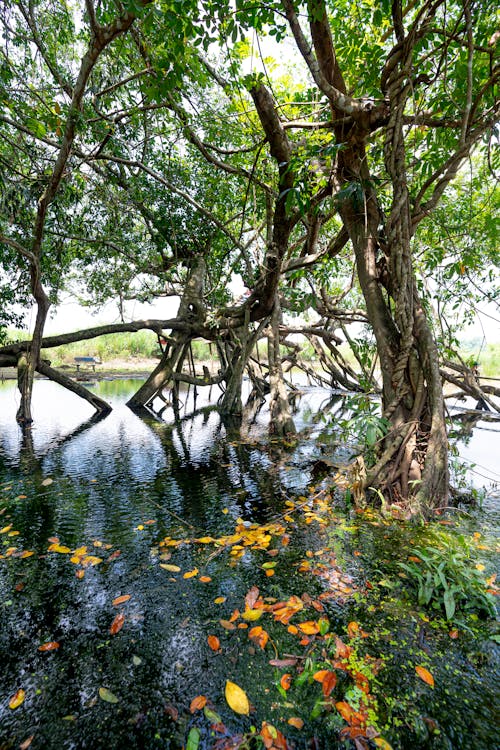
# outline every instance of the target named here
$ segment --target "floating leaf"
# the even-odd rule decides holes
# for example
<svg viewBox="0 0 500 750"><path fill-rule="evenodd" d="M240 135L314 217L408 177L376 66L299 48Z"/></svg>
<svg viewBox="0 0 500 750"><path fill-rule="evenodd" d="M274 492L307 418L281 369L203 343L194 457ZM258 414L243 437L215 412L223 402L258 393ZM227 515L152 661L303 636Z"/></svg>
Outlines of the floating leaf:
<svg viewBox="0 0 500 750"><path fill-rule="evenodd" d="M57 642L46 642L38 647L38 651L45 652L55 650L59 648L60 644Z"/></svg>
<svg viewBox="0 0 500 750"><path fill-rule="evenodd" d="M220 604L225 602L226 601L226 597L224 596L220 596L214 599L214 601L215 604Z"/></svg>
<svg viewBox="0 0 500 750"><path fill-rule="evenodd" d="M297 658L284 658L282 659L271 659L269 662L270 665L278 667L282 667L295 666L298 660Z"/></svg>
<svg viewBox="0 0 500 750"><path fill-rule="evenodd" d="M34 551L26 550L21 553L20 558L23 559L27 558L35 554Z"/></svg>
<svg viewBox="0 0 500 750"><path fill-rule="evenodd" d="M259 597L259 590L257 586L252 586L250 590L247 593L245 597L245 609L254 609L255 604Z"/></svg>
<svg viewBox="0 0 500 750"><path fill-rule="evenodd" d="M234 630L237 628L236 627L233 622L231 622L228 620L221 619L219 622L220 622L221 626L227 630Z"/></svg>
<svg viewBox="0 0 500 750"><path fill-rule="evenodd" d="M286 691L290 689L292 681L292 675L288 673L284 673L286 674L283 674L280 680L280 684L282 688Z"/></svg>
<svg viewBox="0 0 500 750"><path fill-rule="evenodd" d="M433 688L435 683L432 675L425 667L419 666L415 666L415 670L420 679Z"/></svg>
<svg viewBox="0 0 500 750"><path fill-rule="evenodd" d="M113 694L110 690L104 687L99 687L99 697L104 701L114 704L120 702L117 696Z"/></svg>
<svg viewBox="0 0 500 750"><path fill-rule="evenodd" d="M116 550L107 558L107 562L110 562L118 558L121 554L121 550Z"/></svg>
<svg viewBox="0 0 500 750"><path fill-rule="evenodd" d="M196 727L192 727L190 731L187 739L186 750L195 750L199 747L200 739L200 731Z"/></svg>
<svg viewBox="0 0 500 750"><path fill-rule="evenodd" d="M122 628L125 620L125 616L121 613L116 615L108 631L113 635L117 634Z"/></svg>
<svg viewBox="0 0 500 750"><path fill-rule="evenodd" d="M317 623L313 621L306 621L298 624L298 628L306 635L313 635L319 633L319 627Z"/></svg>
<svg viewBox="0 0 500 750"><path fill-rule="evenodd" d="M199 577L200 582L207 583L211 581L212 580L210 576L204 575Z"/></svg>
<svg viewBox="0 0 500 750"><path fill-rule="evenodd" d="M50 486L53 482L54 481L52 478L48 477L42 481L41 484L43 487Z"/></svg>
<svg viewBox="0 0 500 750"><path fill-rule="evenodd" d="M18 708L25 700L25 692L23 689L19 689L9 700L9 708L14 709Z"/></svg>
<svg viewBox="0 0 500 750"><path fill-rule="evenodd" d="M199 695L194 698L193 699L190 704L190 712L193 713L204 708L207 702L207 698L203 695Z"/></svg>
<svg viewBox="0 0 500 750"><path fill-rule="evenodd" d="M186 579L187 579L191 578L197 575L199 571L198 568L195 568L191 571L189 571L183 574L183 578Z"/></svg>
<svg viewBox="0 0 500 750"><path fill-rule="evenodd" d="M269 639L268 633L260 626L254 626L249 632L249 638L255 643L260 646L261 649L264 649Z"/></svg>
<svg viewBox="0 0 500 750"><path fill-rule="evenodd" d="M12 524L10 524L0 529L0 534L6 533L10 531L12 528Z"/></svg>
<svg viewBox="0 0 500 750"><path fill-rule="evenodd" d="M71 553L71 549L65 545L61 545L57 543L53 543L48 547L48 551L52 551L60 553L65 554Z"/></svg>
<svg viewBox="0 0 500 750"><path fill-rule="evenodd" d="M303 728L304 724L304 722L301 718L297 717L290 717L287 722L290 725L294 727L299 730Z"/></svg>
<svg viewBox="0 0 500 750"><path fill-rule="evenodd" d="M236 684L228 680L227 679L225 689L225 697L228 704L233 711L239 714L248 715L250 711L250 705L246 694L244 690Z"/></svg>
<svg viewBox="0 0 500 750"><path fill-rule="evenodd" d="M221 719L221 718L215 711L211 709L207 706L205 706L203 710L204 712L205 717L210 721L215 724L220 724L222 720Z"/></svg>
<svg viewBox="0 0 500 750"><path fill-rule="evenodd" d="M30 736L24 741L19 745L19 750L27 750L27 749L31 744L33 740L35 735L34 734Z"/></svg>
<svg viewBox="0 0 500 750"><path fill-rule="evenodd" d="M373 740L375 744L375 745L383 750L392 750L392 746L383 738L381 737L377 737Z"/></svg>
<svg viewBox="0 0 500 750"><path fill-rule="evenodd" d="M220 642L217 636L211 635L209 635L207 639L207 641L209 646L212 650L217 652L220 648Z"/></svg>
<svg viewBox="0 0 500 750"><path fill-rule="evenodd" d="M261 617L263 613L263 609L247 609L240 615L244 620L252 622L257 620Z"/></svg>
<svg viewBox="0 0 500 750"><path fill-rule="evenodd" d="M135 666L139 666L141 663L142 665L142 660L139 656L135 655L132 656L132 661L134 665Z"/></svg>
<svg viewBox="0 0 500 750"><path fill-rule="evenodd" d="M171 572L180 572L181 568L178 566L173 564L163 563L159 563L160 567Z"/></svg>
<svg viewBox="0 0 500 750"><path fill-rule="evenodd" d="M83 579L85 575L85 571L83 569L80 569L76 570L75 574L78 579Z"/></svg>
<svg viewBox="0 0 500 750"><path fill-rule="evenodd" d="M337 675L332 671L328 671L327 674L323 680L322 685L322 689L324 697L328 697L331 693L336 685L337 681Z"/></svg>
<svg viewBox="0 0 500 750"><path fill-rule="evenodd" d="M125 594L127 595L123 595L119 596L112 601L113 606L118 606L130 600L131 596L132 595Z"/></svg>

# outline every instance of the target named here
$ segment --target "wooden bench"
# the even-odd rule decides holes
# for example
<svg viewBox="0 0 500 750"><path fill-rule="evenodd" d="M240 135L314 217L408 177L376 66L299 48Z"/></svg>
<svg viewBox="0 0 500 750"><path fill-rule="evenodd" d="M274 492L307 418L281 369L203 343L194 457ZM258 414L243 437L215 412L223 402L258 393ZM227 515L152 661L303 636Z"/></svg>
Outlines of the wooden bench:
<svg viewBox="0 0 500 750"><path fill-rule="evenodd" d="M75 356L74 361L76 365L77 372L79 372L81 365L86 365L91 366L95 373L95 368L96 364L100 364L103 362L98 358L90 356Z"/></svg>

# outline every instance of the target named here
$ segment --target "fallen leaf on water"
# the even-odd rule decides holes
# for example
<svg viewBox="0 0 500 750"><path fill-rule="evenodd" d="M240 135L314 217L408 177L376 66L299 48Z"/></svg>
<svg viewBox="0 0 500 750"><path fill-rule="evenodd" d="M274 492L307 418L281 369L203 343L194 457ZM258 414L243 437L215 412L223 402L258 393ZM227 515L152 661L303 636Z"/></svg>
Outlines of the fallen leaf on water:
<svg viewBox="0 0 500 750"><path fill-rule="evenodd" d="M12 526L12 524L10 524L0 529L0 534L6 533L11 530Z"/></svg>
<svg viewBox="0 0 500 750"><path fill-rule="evenodd" d="M420 679L433 688L435 683L432 675L425 667L419 666L415 666L415 670Z"/></svg>
<svg viewBox="0 0 500 750"><path fill-rule="evenodd" d="M244 620L252 622L257 620L261 617L263 613L263 609L247 609L240 615Z"/></svg>
<svg viewBox="0 0 500 750"><path fill-rule="evenodd" d="M35 554L34 551L26 550L21 553L20 558L23 559L27 558Z"/></svg>
<svg viewBox="0 0 500 750"><path fill-rule="evenodd" d="M118 703L119 701L118 697L112 693L109 689L100 686L99 691L99 697L104 701L111 703Z"/></svg>
<svg viewBox="0 0 500 750"><path fill-rule="evenodd" d="M64 545L61 545L57 543L53 543L48 546L48 551L53 551L64 554L67 554L71 552L70 548Z"/></svg>
<svg viewBox="0 0 500 750"><path fill-rule="evenodd" d="M197 575L199 571L198 568L195 568L191 571L189 571L183 574L183 578L186 579L187 579L191 578Z"/></svg>
<svg viewBox="0 0 500 750"><path fill-rule="evenodd" d="M190 712L193 713L199 710L203 709L207 702L207 698L203 695L199 695L192 700L190 704Z"/></svg>
<svg viewBox="0 0 500 750"><path fill-rule="evenodd" d="M304 725L304 721L301 718L297 717L290 717L287 722L290 725L298 729L302 729Z"/></svg>
<svg viewBox="0 0 500 750"><path fill-rule="evenodd" d="M328 674L329 670L324 669L318 671L313 675L313 679L318 682L323 683L323 681Z"/></svg>
<svg viewBox="0 0 500 750"><path fill-rule="evenodd" d="M19 689L9 700L9 708L14 709L18 707L24 702L25 698L25 692L23 689Z"/></svg>
<svg viewBox="0 0 500 750"><path fill-rule="evenodd" d="M171 572L180 572L181 568L178 566L173 564L163 563L159 563L160 567Z"/></svg>
<svg viewBox="0 0 500 750"><path fill-rule="evenodd" d="M233 711L239 714L248 715L250 711L250 706L247 695L243 689L236 684L228 680L227 679L225 689L225 697L228 704Z"/></svg>
<svg viewBox="0 0 500 750"><path fill-rule="evenodd" d="M35 735L34 734L30 736L26 739L26 740L19 745L19 750L27 750L27 749L31 744L33 740Z"/></svg>
<svg viewBox="0 0 500 750"><path fill-rule="evenodd" d="M459 633L457 629L452 629L454 630L450 630L448 634L451 639L456 639L459 637Z"/></svg>
<svg viewBox="0 0 500 750"><path fill-rule="evenodd" d="M214 599L214 603L219 604L223 603L226 601L226 597L224 596L220 596Z"/></svg>
<svg viewBox="0 0 500 750"><path fill-rule="evenodd" d="M85 571L83 569L79 569L75 571L75 576L79 579L83 579L85 575Z"/></svg>
<svg viewBox="0 0 500 750"><path fill-rule="evenodd" d="M178 720L178 709L174 706L171 704L166 704L164 708L165 713L175 722L179 721Z"/></svg>
<svg viewBox="0 0 500 750"><path fill-rule="evenodd" d="M112 601L113 606L117 606L130 600L131 596L132 595L125 594L127 595L123 595L119 596Z"/></svg>
<svg viewBox="0 0 500 750"><path fill-rule="evenodd" d="M43 486L50 486L53 482L54 481L52 478L48 477L42 481L41 484Z"/></svg>
<svg viewBox="0 0 500 750"><path fill-rule="evenodd" d="M325 677L322 682L322 691L324 696L327 697L331 694L337 682L337 678L336 674L332 671L328 671Z"/></svg>
<svg viewBox="0 0 500 750"><path fill-rule="evenodd" d="M261 649L264 649L269 639L268 633L260 626L254 626L249 632L249 637L255 644L260 646Z"/></svg>
<svg viewBox="0 0 500 750"><path fill-rule="evenodd" d="M190 731L187 739L186 750L195 750L199 747L200 737L201 737L200 732L196 727L192 727Z"/></svg>
<svg viewBox="0 0 500 750"><path fill-rule="evenodd" d="M313 621L306 621L298 624L298 628L306 635L313 635L319 633L319 627L317 623Z"/></svg>
<svg viewBox="0 0 500 750"><path fill-rule="evenodd" d="M274 569L267 569L266 568L265 573L267 577L271 577L274 576L275 572Z"/></svg>
<svg viewBox="0 0 500 750"><path fill-rule="evenodd" d="M57 642L46 642L38 647L38 650L43 652L55 650L59 648L61 645Z"/></svg>
<svg viewBox="0 0 500 750"><path fill-rule="evenodd" d="M217 652L220 648L220 642L217 636L211 635L209 635L207 639L207 641L209 646L212 650Z"/></svg>
<svg viewBox="0 0 500 750"><path fill-rule="evenodd" d="M383 738L381 737L377 737L373 740L375 744L375 745L383 750L392 750L392 746Z"/></svg>
<svg viewBox="0 0 500 750"><path fill-rule="evenodd" d="M286 674L283 674L280 680L280 684L282 688L286 691L290 688L292 681L292 675L288 673L284 673Z"/></svg>
<svg viewBox="0 0 500 750"><path fill-rule="evenodd" d="M132 661L134 665L135 666L139 666L141 663L142 665L142 660L139 656L135 655L132 656Z"/></svg>
<svg viewBox="0 0 500 750"><path fill-rule="evenodd" d="M59 543L59 538L56 536L50 536L47 541L51 543L55 543L55 544Z"/></svg>
<svg viewBox="0 0 500 750"><path fill-rule="evenodd" d="M114 552L110 554L111 555L107 558L107 562L110 562L118 558L121 554L121 550L115 550Z"/></svg>
<svg viewBox="0 0 500 750"><path fill-rule="evenodd" d="M282 659L273 659L269 660L269 664L273 666L279 667L296 666L298 659L296 658L284 658Z"/></svg>
<svg viewBox="0 0 500 750"><path fill-rule="evenodd" d="M204 575L199 577L200 582L207 583L211 581L212 580L210 576Z"/></svg>
<svg viewBox="0 0 500 750"><path fill-rule="evenodd" d="M254 606L259 597L259 590L257 586L252 586L250 590L247 593L245 597L245 609L253 609Z"/></svg>
<svg viewBox="0 0 500 750"><path fill-rule="evenodd" d="M125 616L121 613L116 615L108 631L113 635L117 634L122 628L125 620Z"/></svg>
<svg viewBox="0 0 500 750"><path fill-rule="evenodd" d="M227 620L222 619L218 622L220 622L221 626L227 630L235 630L236 626L231 622Z"/></svg>

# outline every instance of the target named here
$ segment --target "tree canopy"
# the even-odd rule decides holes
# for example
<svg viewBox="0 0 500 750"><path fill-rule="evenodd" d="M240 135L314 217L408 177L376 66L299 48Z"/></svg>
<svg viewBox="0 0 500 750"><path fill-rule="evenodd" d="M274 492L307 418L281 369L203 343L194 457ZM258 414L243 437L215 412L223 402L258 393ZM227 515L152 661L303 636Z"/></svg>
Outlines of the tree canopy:
<svg viewBox="0 0 500 750"><path fill-rule="evenodd" d="M18 418L28 423L34 370L49 372L41 357L45 318L61 291L69 289L92 304L173 294L182 298L175 328L153 320L153 331L171 330L175 339L137 402L145 404L181 370L190 339L201 336L217 344L226 391L224 409L241 411L241 378L257 338L268 333L272 423L279 433L293 430L284 390L279 342L298 327L308 335L334 383L367 391L381 389L384 433L372 465L365 467L364 485L379 488L395 503L413 497L417 504L440 505L448 495L447 440L443 394L443 356L452 360L456 346L454 311L465 295L473 306L495 296L493 265L499 262L494 210L498 207L498 38L493 7L487 2L353 2L346 0L200 2L178 0L78 2L7 0L0 11L2 30L0 73L0 222L2 326L14 320L13 304L36 302L37 318L30 345L6 345L0 349L0 364L19 365L22 398ZM231 300L227 283L239 273L250 291L243 302ZM360 371L350 368L337 349L339 337L350 343ZM360 343L348 326L364 321L367 339ZM463 381L474 394L478 385L465 373ZM282 310L293 323L284 330Z"/></svg>

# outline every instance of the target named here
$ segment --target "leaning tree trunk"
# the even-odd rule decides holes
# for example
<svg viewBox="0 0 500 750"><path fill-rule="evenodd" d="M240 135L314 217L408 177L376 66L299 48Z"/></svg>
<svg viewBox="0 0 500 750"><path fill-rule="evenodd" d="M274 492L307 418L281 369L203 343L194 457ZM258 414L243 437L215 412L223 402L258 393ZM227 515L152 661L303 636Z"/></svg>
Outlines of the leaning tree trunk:
<svg viewBox="0 0 500 750"><path fill-rule="evenodd" d="M270 433L280 436L295 434L296 430L294 422L292 418L285 385L283 375L280 347L280 332L281 310L277 294L276 300L268 329L268 355L270 386Z"/></svg>
<svg viewBox="0 0 500 750"><path fill-rule="evenodd" d="M162 391L173 378L174 373L181 371L188 345L192 337L190 332L175 331L169 338L166 345L159 363L143 384L127 403L132 409L147 406ZM176 320L192 325L201 323L205 316L205 310L203 298L204 282L206 270L206 265L203 258L196 258L193 264L179 307Z"/></svg>

